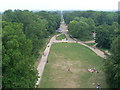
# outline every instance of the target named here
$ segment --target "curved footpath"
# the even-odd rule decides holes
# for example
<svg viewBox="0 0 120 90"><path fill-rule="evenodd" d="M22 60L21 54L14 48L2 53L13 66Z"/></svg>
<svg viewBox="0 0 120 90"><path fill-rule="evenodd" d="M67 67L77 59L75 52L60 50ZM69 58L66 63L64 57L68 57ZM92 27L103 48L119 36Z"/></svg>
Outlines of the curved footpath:
<svg viewBox="0 0 120 90"><path fill-rule="evenodd" d="M46 49L45 49L40 62L37 68L38 72L38 76L39 76L37 83L36 81L36 86L39 85L41 80L42 76L45 66L46 62L47 64L47 59L50 51L51 45L54 43L59 43L63 42L60 40L56 40L56 37L60 35L61 34L59 34L54 36L50 39L50 41L47 46ZM87 45L80 41L77 41L71 38L68 33L67 27L64 23L61 25L62 31L62 33L65 34L66 38L68 39L68 43L77 43L89 48L90 49L94 52L99 56L105 59L106 59L106 55L103 54L105 53L101 51L97 48L94 48Z"/></svg>
<svg viewBox="0 0 120 90"><path fill-rule="evenodd" d="M85 43L81 41L77 41L77 39L73 39L69 36L67 28L68 27L64 24L63 23L61 27L63 31L62 30L63 35L64 33L65 35L68 40L68 42L72 42L73 43L74 42L75 44L75 42L89 48L90 49L94 52L99 56L105 59L107 58L106 55L103 54L105 53L97 48L94 48L85 44L83 44ZM92 43L93 43L93 42L92 41Z"/></svg>

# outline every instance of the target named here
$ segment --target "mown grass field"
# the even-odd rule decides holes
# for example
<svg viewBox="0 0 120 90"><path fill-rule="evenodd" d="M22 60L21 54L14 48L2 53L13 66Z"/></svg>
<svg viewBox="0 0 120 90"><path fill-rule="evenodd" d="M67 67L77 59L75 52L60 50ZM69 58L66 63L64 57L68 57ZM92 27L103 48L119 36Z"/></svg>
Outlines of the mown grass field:
<svg viewBox="0 0 120 90"><path fill-rule="evenodd" d="M67 37L63 34L62 34L55 39L57 40L61 40L66 38Z"/></svg>
<svg viewBox="0 0 120 90"><path fill-rule="evenodd" d="M45 71L44 71L40 85L37 87L42 88L95 88L98 82L99 83L100 83L102 88L108 88L108 86L106 82L105 73L103 71L103 67L104 59L103 59L99 57L89 49L79 44L73 43L56 43L58 44L53 44L53 47L52 45L51 50L48 58L48 62L45 67ZM90 68L97 68L95 69L99 71L99 73L94 72L92 73L86 70ZM71 70L69 73L68 68L72 69Z"/></svg>

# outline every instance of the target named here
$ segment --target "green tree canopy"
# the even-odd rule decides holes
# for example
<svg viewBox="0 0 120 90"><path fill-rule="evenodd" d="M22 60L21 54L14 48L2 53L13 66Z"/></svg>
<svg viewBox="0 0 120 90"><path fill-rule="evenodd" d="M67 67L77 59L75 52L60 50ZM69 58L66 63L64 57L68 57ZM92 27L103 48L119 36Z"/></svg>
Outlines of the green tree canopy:
<svg viewBox="0 0 120 90"><path fill-rule="evenodd" d="M28 39L26 39L26 37L22 31L22 24L14 23L3 22L3 37L2 35L3 42L3 46L2 44L3 50L2 64L3 84L3 88L20 88L24 87L29 88L33 87L34 88L37 78L37 72L34 67L34 62L35 62L33 58L32 51L32 44L30 40Z"/></svg>
<svg viewBox="0 0 120 90"><path fill-rule="evenodd" d="M68 26L69 31L72 36L79 39L83 40L91 37L91 32L94 32L95 25L94 21L90 18L86 18L82 17L81 18L77 17L76 16L72 22L71 20Z"/></svg>
<svg viewBox="0 0 120 90"><path fill-rule="evenodd" d="M27 38L31 40L33 45L32 52L34 54L35 58L37 58L39 54L38 51L39 53L39 49L41 49L45 42L44 42L47 37L52 34L55 33L56 29L60 26L60 16L58 12L45 12L47 11L34 12L26 10L13 10L15 11L10 10L6 10L3 14L3 21L14 22L21 23L23 25L23 29L22 29Z"/></svg>
<svg viewBox="0 0 120 90"><path fill-rule="evenodd" d="M107 73L107 78L109 85L110 83L111 88L119 88L120 90L120 53L119 55L120 51L120 36L118 36L113 42L111 48L111 54L113 55L109 56L108 60L106 60L105 65L105 69L108 74Z"/></svg>

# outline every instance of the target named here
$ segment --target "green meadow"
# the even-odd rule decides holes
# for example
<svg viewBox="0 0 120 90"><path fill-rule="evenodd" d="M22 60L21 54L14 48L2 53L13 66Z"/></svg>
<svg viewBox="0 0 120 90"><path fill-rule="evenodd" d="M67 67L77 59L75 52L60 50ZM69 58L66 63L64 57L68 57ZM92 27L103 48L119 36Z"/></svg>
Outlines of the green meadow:
<svg viewBox="0 0 120 90"><path fill-rule="evenodd" d="M96 88L97 83L100 83L101 87L104 88L109 88L109 87L106 82L106 76L104 72L103 71L104 59L103 59L96 55L96 54L86 47L83 46L79 44L73 43L57 43L52 45L50 53L48 58L48 62L45 67L44 73L43 74L42 79L39 86L37 87L42 88ZM94 68L100 73L94 72L88 72L88 68L89 70L90 68ZM68 68L70 68L70 71L68 71Z"/></svg>

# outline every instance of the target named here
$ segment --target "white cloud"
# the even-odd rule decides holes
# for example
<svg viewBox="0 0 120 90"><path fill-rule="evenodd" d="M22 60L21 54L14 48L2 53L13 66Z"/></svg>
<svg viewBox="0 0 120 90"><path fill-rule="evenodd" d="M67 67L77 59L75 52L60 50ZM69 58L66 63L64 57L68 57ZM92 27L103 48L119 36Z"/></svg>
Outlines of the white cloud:
<svg viewBox="0 0 120 90"><path fill-rule="evenodd" d="M0 11L3 11L9 9L20 9L24 10L22 9L36 10L34 9L41 10L56 10L54 9L58 10L62 10L60 9L64 10L73 9L86 10L90 9L88 10L117 10L118 8L118 1L120 0L2 0L0 3Z"/></svg>

